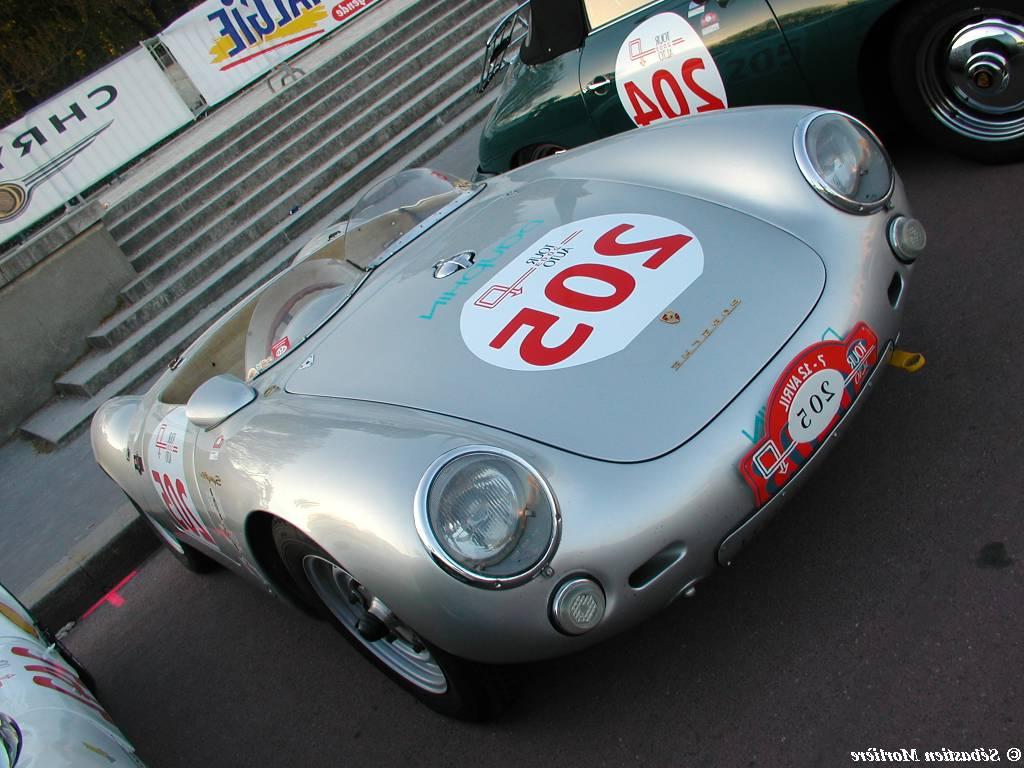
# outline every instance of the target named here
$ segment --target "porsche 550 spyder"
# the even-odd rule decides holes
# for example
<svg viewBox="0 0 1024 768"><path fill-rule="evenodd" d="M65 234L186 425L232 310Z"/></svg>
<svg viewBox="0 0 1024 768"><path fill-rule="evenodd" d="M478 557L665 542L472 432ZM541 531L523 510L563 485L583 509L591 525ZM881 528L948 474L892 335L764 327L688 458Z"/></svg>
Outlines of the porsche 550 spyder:
<svg viewBox="0 0 1024 768"><path fill-rule="evenodd" d="M568 654L630 627L724 566L814 470L839 430L860 407L897 345L907 289L926 238L885 151L865 125L840 113L797 107L734 110L617 136L473 185L425 170L406 171L370 189L350 217L304 246L290 268L231 311L178 358L145 395L112 399L96 413L91 432L95 456L177 557L194 570L215 561L335 622L355 646L403 686L442 713L471 718L486 716L496 705L493 665Z"/></svg>
<svg viewBox="0 0 1024 768"><path fill-rule="evenodd" d="M861 114L900 115L921 135L960 154L990 162L1020 159L1024 148L1024 5L1018 0L1000 0L982 6L972 0L731 0L528 0L497 28L486 53L482 86L503 66L506 54L516 53L501 93L489 116L480 141L480 171L493 174L552 153L625 130L728 107L778 103L816 103Z"/></svg>
<svg viewBox="0 0 1024 768"><path fill-rule="evenodd" d="M131 745L93 694L91 679L74 657L37 625L30 614L10 592L0 585L0 768L85 768L90 767L141 768L142 764Z"/></svg>

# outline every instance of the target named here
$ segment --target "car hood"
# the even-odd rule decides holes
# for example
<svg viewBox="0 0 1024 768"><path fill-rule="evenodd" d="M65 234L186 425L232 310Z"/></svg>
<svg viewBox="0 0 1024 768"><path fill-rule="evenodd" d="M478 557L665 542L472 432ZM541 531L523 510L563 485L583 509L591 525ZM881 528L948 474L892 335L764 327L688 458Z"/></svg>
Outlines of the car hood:
<svg viewBox="0 0 1024 768"><path fill-rule="evenodd" d="M609 461L634 462L660 456L687 441L713 419L776 354L812 310L824 287L825 269L820 257L803 242L767 223L737 211L677 193L612 181L543 179L519 185L499 182L384 263L321 335L310 355L285 385L288 392L380 402L434 412L495 427L578 454ZM472 250L473 265L441 279L433 277L437 261Z"/></svg>

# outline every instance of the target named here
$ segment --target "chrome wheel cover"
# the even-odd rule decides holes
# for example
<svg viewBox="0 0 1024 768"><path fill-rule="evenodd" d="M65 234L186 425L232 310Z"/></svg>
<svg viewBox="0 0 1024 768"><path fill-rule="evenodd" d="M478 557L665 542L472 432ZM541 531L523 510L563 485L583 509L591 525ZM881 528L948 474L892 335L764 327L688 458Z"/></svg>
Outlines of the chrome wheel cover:
<svg viewBox="0 0 1024 768"><path fill-rule="evenodd" d="M446 677L440 666L412 630L404 625L371 593L342 568L326 558L316 555L308 555L303 558L302 566L311 586L334 617L344 626L347 631L389 668L408 682L432 694L444 694L448 688ZM369 613L371 605L386 612L389 635L378 640L368 640L357 629L358 621Z"/></svg>
<svg viewBox="0 0 1024 768"><path fill-rule="evenodd" d="M993 142L1013 140L1024 136L1024 21L1004 11L989 11L980 17L976 15L944 20L928 34L917 62L916 78L919 90L929 111L944 126L969 139Z"/></svg>

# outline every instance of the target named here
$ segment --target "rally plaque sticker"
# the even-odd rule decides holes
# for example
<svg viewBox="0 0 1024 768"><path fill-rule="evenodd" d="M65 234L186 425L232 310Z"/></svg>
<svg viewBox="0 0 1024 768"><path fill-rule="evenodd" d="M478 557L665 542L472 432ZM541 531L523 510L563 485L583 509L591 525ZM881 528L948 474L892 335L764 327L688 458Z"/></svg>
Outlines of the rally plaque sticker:
<svg viewBox="0 0 1024 768"><path fill-rule="evenodd" d="M638 25L621 44L615 66L616 87L622 106L631 120L641 127L665 120L727 108L728 104L724 85L717 67L702 38L686 20L674 13L660 13Z"/></svg>
<svg viewBox="0 0 1024 768"><path fill-rule="evenodd" d="M819 342L805 349L787 367L774 386L766 408L765 435L740 461L739 469L753 492L758 508L768 502L812 456L853 403L878 359L878 339L874 331L862 321L841 341L831 340Z"/></svg>
<svg viewBox="0 0 1024 768"><path fill-rule="evenodd" d="M549 231L517 256L463 304L459 331L468 348L484 362L506 369L523 371L552 370L590 363L622 350L704 272L704 255L698 238L680 223L654 215L631 213L603 215L571 222Z"/></svg>
<svg viewBox="0 0 1024 768"><path fill-rule="evenodd" d="M214 540L198 514L188 493L184 477L184 442L188 423L184 407L178 407L168 412L155 431L149 446L149 464L152 481L167 511L177 530L191 537L208 544L214 544Z"/></svg>

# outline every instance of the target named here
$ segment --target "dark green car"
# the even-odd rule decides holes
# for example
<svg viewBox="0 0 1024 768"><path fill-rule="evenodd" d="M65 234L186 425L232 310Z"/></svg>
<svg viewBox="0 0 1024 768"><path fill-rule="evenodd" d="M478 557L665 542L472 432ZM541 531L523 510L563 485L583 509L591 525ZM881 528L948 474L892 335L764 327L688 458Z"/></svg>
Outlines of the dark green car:
<svg viewBox="0 0 1024 768"><path fill-rule="evenodd" d="M617 0L529 0L529 28L486 123L480 142L480 172L495 173L627 129L732 106L778 103L819 104L858 113L877 121L891 111L928 139L962 155L988 162L1004 162L1024 157L1024 0L993 0L994 6L978 5L972 0ZM493 75L504 47L514 47L515 13L496 31L487 55Z"/></svg>

